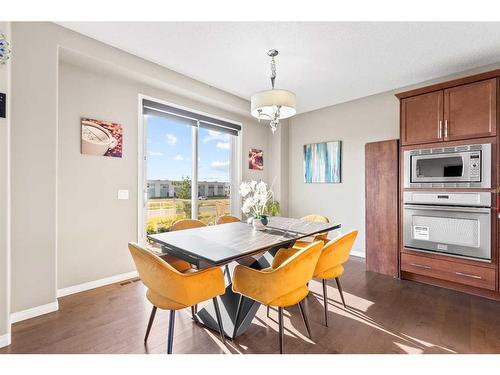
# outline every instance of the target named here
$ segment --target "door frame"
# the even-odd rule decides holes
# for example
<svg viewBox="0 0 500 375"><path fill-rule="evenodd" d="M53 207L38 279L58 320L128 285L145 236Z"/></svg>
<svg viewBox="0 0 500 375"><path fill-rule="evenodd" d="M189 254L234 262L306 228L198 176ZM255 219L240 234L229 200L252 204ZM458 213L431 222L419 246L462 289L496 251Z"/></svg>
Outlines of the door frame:
<svg viewBox="0 0 500 375"><path fill-rule="evenodd" d="M146 153L147 147L147 122L143 113L143 99L154 101L158 103L210 117L215 119L232 123L241 126L241 130L237 136L231 138L231 163L230 174L231 178L230 191L230 200L231 214L235 216L240 217L241 198L238 192L242 176L242 149L243 123L237 121L187 107L143 94L138 94L138 150L137 211L137 242L142 245L146 245L146 230L147 214L145 209L145 205L147 201L147 180L145 180L147 173L147 157ZM197 140L193 138L193 148L198 147ZM195 203L192 207L197 207L197 199ZM193 160L193 163L197 162Z"/></svg>

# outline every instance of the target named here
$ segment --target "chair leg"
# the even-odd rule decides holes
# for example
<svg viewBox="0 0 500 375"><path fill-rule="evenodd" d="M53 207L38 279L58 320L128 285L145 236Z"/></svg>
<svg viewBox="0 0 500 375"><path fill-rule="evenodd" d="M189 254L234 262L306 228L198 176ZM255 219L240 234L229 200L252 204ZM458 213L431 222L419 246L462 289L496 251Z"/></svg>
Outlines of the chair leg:
<svg viewBox="0 0 500 375"><path fill-rule="evenodd" d="M339 278L337 277L335 278L340 295L344 308L346 308L347 307L345 301L343 294L343 293Z"/></svg>
<svg viewBox="0 0 500 375"><path fill-rule="evenodd" d="M213 297L213 302L216 314L219 331L221 339L221 340L225 345L225 339L222 321L219 307L217 299L217 297L215 297L214 299Z"/></svg>
<svg viewBox="0 0 500 375"><path fill-rule="evenodd" d="M150 316L146 332L144 339L144 343L146 343L149 336L150 332L155 316L157 310L157 306L153 306Z"/></svg>
<svg viewBox="0 0 500 375"><path fill-rule="evenodd" d="M279 340L280 354L284 354L284 335L283 333L284 329L283 324L283 307L278 307L279 319Z"/></svg>
<svg viewBox="0 0 500 375"><path fill-rule="evenodd" d="M236 338L236 335L241 312L243 300L243 295L240 295L240 297L238 303L236 315L234 323L233 338L233 339Z"/></svg>
<svg viewBox="0 0 500 375"><path fill-rule="evenodd" d="M230 284L232 283L231 276L229 268L229 267L226 263L225 268L225 269L224 273L226 274L228 281L229 285Z"/></svg>
<svg viewBox="0 0 500 375"><path fill-rule="evenodd" d="M328 307L327 288L326 279L322 279L323 287L323 292L324 310L325 326L329 327L328 326Z"/></svg>
<svg viewBox="0 0 500 375"><path fill-rule="evenodd" d="M198 321L196 314L196 311L195 306L197 305L193 305L192 307L191 305L191 310L192 318L195 322L199 322Z"/></svg>
<svg viewBox="0 0 500 375"><path fill-rule="evenodd" d="M172 354L173 344L174 333L175 317L175 310L171 310L170 313L169 326L168 330L167 345L167 354Z"/></svg>
<svg viewBox="0 0 500 375"><path fill-rule="evenodd" d="M305 306L303 305L303 301L300 301L298 304L301 315L307 331L308 335L308 336L312 341L312 337L308 320L305 310Z"/></svg>

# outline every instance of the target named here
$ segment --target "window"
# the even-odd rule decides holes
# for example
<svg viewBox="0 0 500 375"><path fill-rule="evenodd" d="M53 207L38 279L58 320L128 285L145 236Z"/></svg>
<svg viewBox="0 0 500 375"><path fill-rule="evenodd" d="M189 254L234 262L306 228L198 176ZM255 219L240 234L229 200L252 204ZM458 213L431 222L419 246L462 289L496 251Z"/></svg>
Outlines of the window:
<svg viewBox="0 0 500 375"><path fill-rule="evenodd" d="M214 224L218 216L231 213L231 202L238 197L231 197L231 192L237 192L236 188L231 188L232 184L238 184L239 173L236 160L239 133L241 129L240 125L150 100L143 99L142 104L144 122L144 163L142 173L142 183L145 193L145 199L140 231L140 235L143 240L145 235L167 231L175 221L186 218L196 218L207 224Z"/></svg>

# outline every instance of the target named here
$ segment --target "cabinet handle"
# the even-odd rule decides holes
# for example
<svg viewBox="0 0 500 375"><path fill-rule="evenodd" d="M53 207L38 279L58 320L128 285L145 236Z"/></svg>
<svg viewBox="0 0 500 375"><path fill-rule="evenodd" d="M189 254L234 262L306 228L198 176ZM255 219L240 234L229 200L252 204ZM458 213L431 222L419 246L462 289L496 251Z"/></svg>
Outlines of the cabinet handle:
<svg viewBox="0 0 500 375"><path fill-rule="evenodd" d="M456 275L472 278L477 279L482 279L482 277L475 275L459 272L455 272Z"/></svg>
<svg viewBox="0 0 500 375"><path fill-rule="evenodd" d="M438 139L441 139L442 137L442 120L439 121L438 132Z"/></svg>
<svg viewBox="0 0 500 375"><path fill-rule="evenodd" d="M431 267L429 266L419 264L411 263L410 264L410 265L421 268L427 269L431 269Z"/></svg>
<svg viewBox="0 0 500 375"><path fill-rule="evenodd" d="M445 120L444 135L445 140L447 137L448 139L448 120Z"/></svg>

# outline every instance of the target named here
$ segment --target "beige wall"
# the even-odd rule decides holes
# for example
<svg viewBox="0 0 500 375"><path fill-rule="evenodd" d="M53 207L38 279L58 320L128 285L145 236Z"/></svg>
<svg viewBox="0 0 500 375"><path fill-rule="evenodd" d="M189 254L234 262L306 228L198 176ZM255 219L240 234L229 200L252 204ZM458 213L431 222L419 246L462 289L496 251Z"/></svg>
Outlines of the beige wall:
<svg viewBox="0 0 500 375"><path fill-rule="evenodd" d="M195 109L243 123L243 150L247 153L250 146L263 146L267 153L266 128L256 125L253 120L157 89L140 82L97 70L93 67L77 66L71 63L62 62L59 67L58 186L58 289L64 288L132 271L134 267L126 248L127 242L136 239L137 227L137 191L138 139L137 123L138 115L138 95L142 94L173 103ZM80 154L80 117L88 117L122 123L124 130L124 153L122 159L85 156ZM260 177L267 178L263 172L251 177L245 158L242 166L243 178ZM129 189L130 200L117 200L117 189Z"/></svg>
<svg viewBox="0 0 500 375"><path fill-rule="evenodd" d="M7 112L7 118L0 118L0 347L9 343L6 335L10 334L9 313L9 274L8 270L9 266L9 196L9 131L10 124L9 120L10 114ZM0 65L0 92L7 94L8 103L10 103L9 84L10 62L5 65ZM6 22L0 22L0 33L5 34L9 39L10 33L10 25Z"/></svg>
<svg viewBox="0 0 500 375"><path fill-rule="evenodd" d="M14 22L12 26L14 50L12 64L12 148L12 313L55 302L57 288L131 270L131 265L124 244L127 240L135 240L137 235L135 223L137 213L136 194L136 127L137 117L132 120L137 110L137 101L129 96L143 90L155 96L207 112L244 120L243 154L248 153L248 147L263 147L267 153L267 129L247 119L249 105L247 101L53 24L30 22ZM123 122L126 128L125 141L125 158L121 160L85 160L74 152L79 152L78 133L80 111L87 115L99 116ZM89 64L102 65L100 69L114 75L128 77L129 81L142 82L142 86L116 80L111 80L91 94L89 85L97 86L98 78L81 70L75 75L89 78L88 84L77 81L68 71L72 68L61 67L62 88L68 97L58 96L59 53L65 49L71 50L74 55L93 56ZM123 88L125 95L106 97L107 102L97 102L96 97L100 91L111 92ZM246 170L243 156L243 178L267 178L267 172L255 172ZM116 190L120 188L129 188L131 195L129 201L116 201ZM82 265L71 259L73 253L82 255L85 249L93 254ZM73 187L82 200L69 199L67 189L71 183L82 184ZM65 105L72 106L74 113L58 113L58 100ZM88 205L92 198L104 206L98 208L96 204ZM113 169L120 161L123 167L119 173ZM95 264L97 255L105 257L100 264ZM61 281L57 282L57 268L61 273ZM63 274L61 267L65 264L69 265ZM58 267L57 253L63 263ZM92 192L92 196L86 196L84 190ZM78 92L78 85L82 85L82 93Z"/></svg>
<svg viewBox="0 0 500 375"><path fill-rule="evenodd" d="M322 214L342 224L342 232L354 229L359 229L360 233L352 251L364 253L364 143L380 140L399 138L399 108L397 100L392 93L384 93L299 115L291 119L290 123L289 146L289 212L292 217L299 217L313 213ZM305 184L303 178L303 144L335 140L342 140L342 184Z"/></svg>

